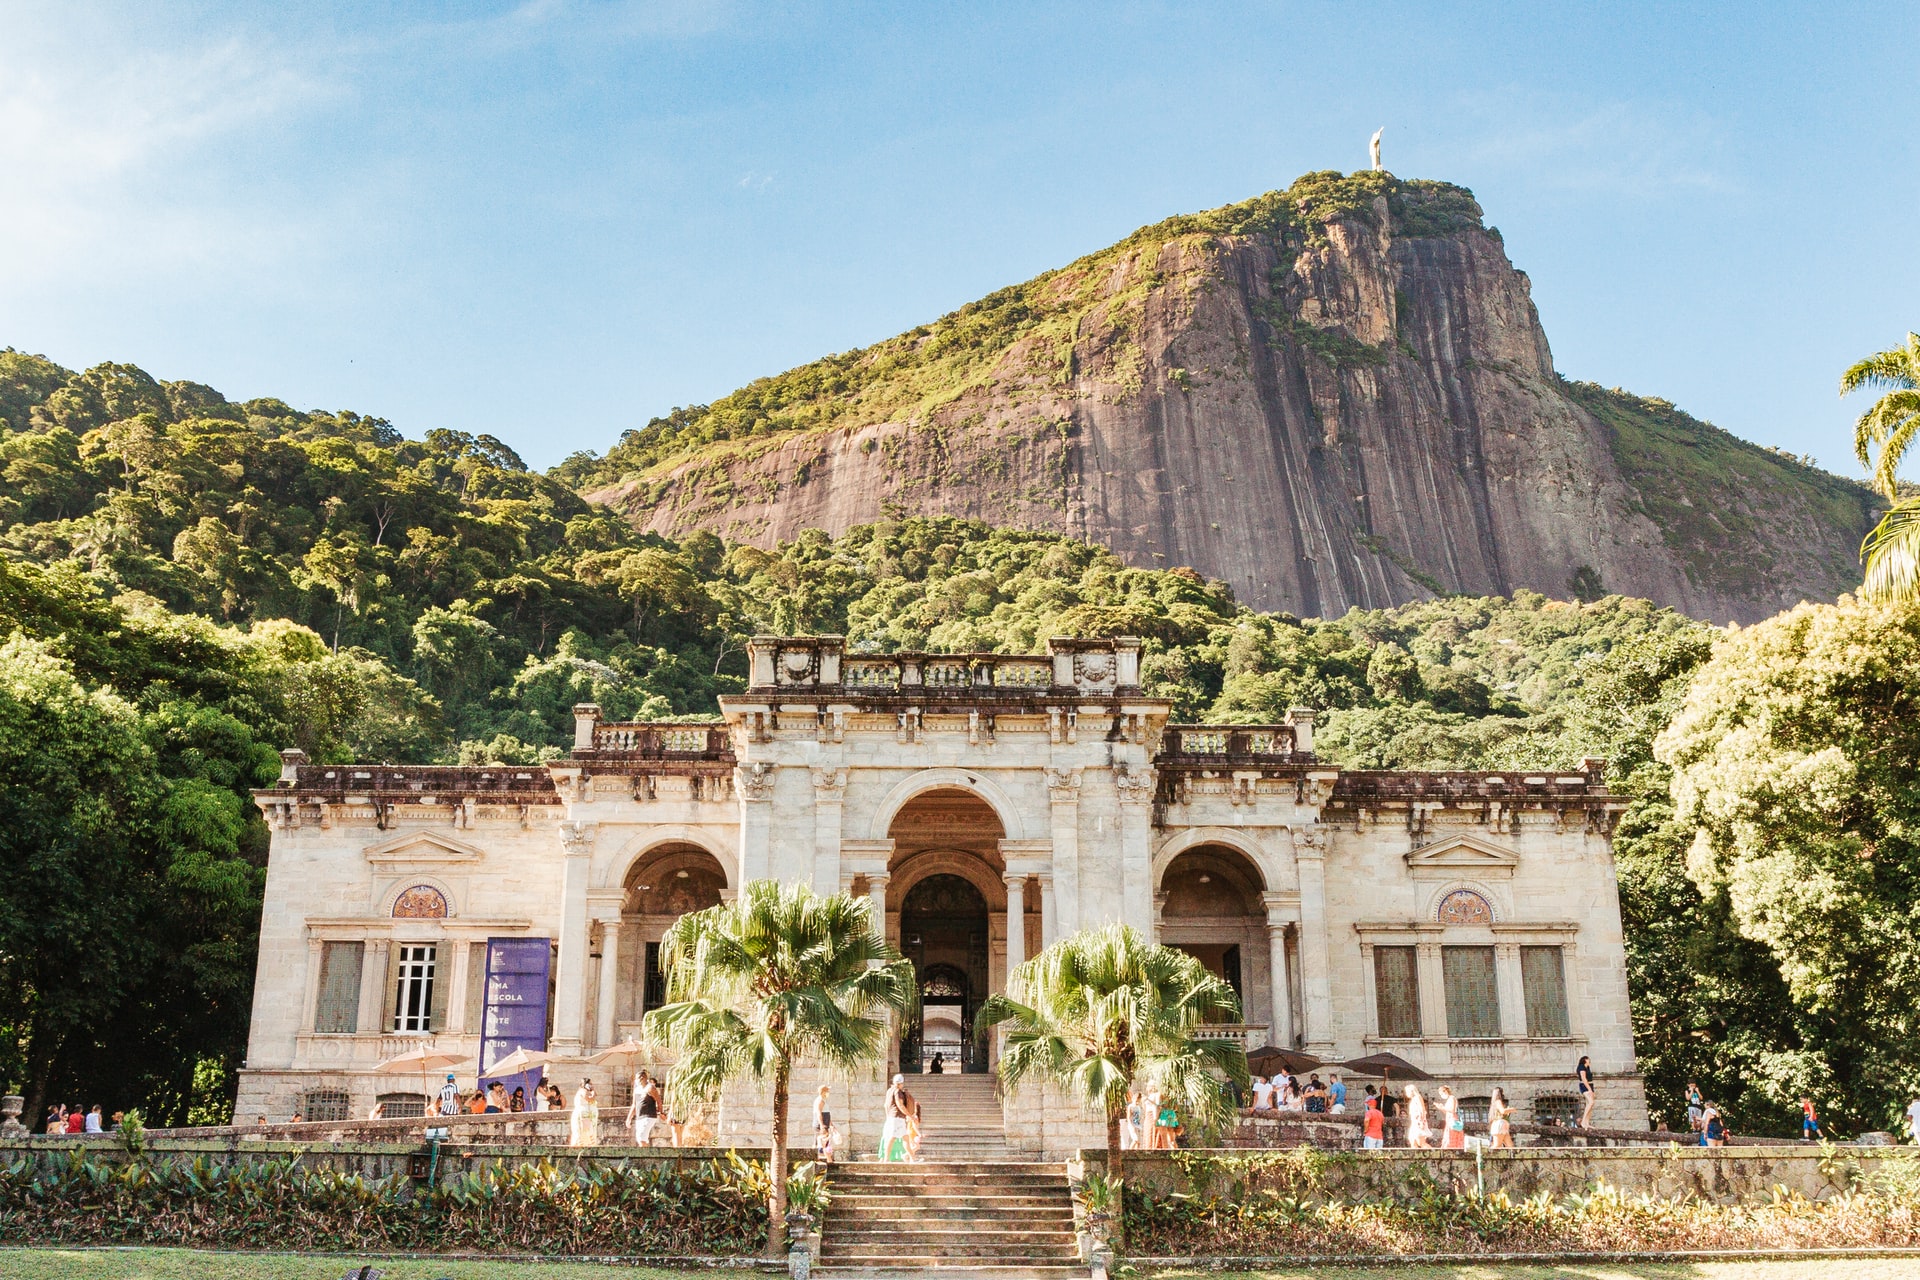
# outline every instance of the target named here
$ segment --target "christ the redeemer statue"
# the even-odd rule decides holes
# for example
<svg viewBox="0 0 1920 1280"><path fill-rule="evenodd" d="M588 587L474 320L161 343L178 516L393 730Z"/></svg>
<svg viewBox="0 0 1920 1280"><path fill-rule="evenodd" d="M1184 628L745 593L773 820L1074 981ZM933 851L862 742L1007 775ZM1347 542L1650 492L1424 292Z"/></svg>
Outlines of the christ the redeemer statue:
<svg viewBox="0 0 1920 1280"><path fill-rule="evenodd" d="M1384 131L1384 126L1372 135L1369 146L1371 166L1374 171L1383 171L1383 166L1381 160L1381 137Z"/></svg>

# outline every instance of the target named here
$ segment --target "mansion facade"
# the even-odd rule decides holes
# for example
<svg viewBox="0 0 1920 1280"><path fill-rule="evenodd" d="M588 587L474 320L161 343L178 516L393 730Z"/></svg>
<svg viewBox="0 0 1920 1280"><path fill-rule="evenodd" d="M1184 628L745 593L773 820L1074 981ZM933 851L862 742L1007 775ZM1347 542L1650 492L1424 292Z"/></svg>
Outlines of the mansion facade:
<svg viewBox="0 0 1920 1280"><path fill-rule="evenodd" d="M717 724L605 723L594 705L579 706L573 752L542 766L317 765L288 750L279 784L255 793L272 833L250 1038L236 1115L343 1119L385 1099L391 1115L419 1105L418 1084L372 1068L424 1041L470 1059L462 1078L521 1043L558 1054L557 1083L595 1076L602 1099L623 1103L626 1068L590 1062L598 1051L639 1035L641 1016L663 998L658 943L677 916L731 898L744 882L767 877L867 897L920 978L923 1012L891 1043L886 1070L989 1070L994 1046L971 1034L974 1013L1026 957L1075 930L1118 920L1196 956L1241 993L1243 1022L1211 1032L1340 1060L1391 1051L1478 1101L1502 1085L1523 1119L1563 1117L1574 1109L1573 1067L1588 1054L1599 1080L1598 1126L1644 1127L1646 1109L1634 1053L1610 833L1624 802L1607 791L1597 759L1574 770L1500 773L1343 771L1316 759L1310 711L1264 727L1170 724L1170 703L1141 691L1137 640L1056 640L1039 656L847 653L839 637L754 639L747 690L721 699ZM1054 1152L1097 1136L1098 1124L1054 1099L1004 1099L1009 1146ZM878 1130L879 1070L837 1091L834 1111L856 1147ZM764 1141L765 1116L743 1099L717 1116L722 1139Z"/></svg>

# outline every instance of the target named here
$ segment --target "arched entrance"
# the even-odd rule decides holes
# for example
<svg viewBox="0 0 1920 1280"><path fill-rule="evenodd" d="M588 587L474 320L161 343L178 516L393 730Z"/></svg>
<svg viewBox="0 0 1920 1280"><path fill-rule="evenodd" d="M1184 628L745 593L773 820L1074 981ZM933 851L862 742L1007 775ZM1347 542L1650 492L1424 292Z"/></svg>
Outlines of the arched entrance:
<svg viewBox="0 0 1920 1280"><path fill-rule="evenodd" d="M989 983L989 914L985 898L971 882L953 874L935 874L919 881L908 893L901 908L901 931L904 952L915 967L920 994L920 1019L902 1028L901 1071L931 1071L937 1057L944 1071L981 1072L987 1065L972 1034L974 1015L987 994Z"/></svg>
<svg viewBox="0 0 1920 1280"><path fill-rule="evenodd" d="M631 867L624 881L615 1002L615 1040L638 1036L640 1020L646 1011L665 1002L665 979L660 963L660 943L666 931L680 916L720 904L727 884L725 872L713 854L692 843L674 842L650 850Z"/></svg>
<svg viewBox="0 0 1920 1280"><path fill-rule="evenodd" d="M915 796L900 808L889 827L894 849L889 868L889 899L898 915L898 945L915 967L923 1014L902 1027L898 1070L924 1073L939 1054L944 1071L985 1072L990 1056L974 1035L974 1016L989 994L1004 985L1007 893L1000 845L1005 829L991 805L981 795L956 787L939 787Z"/></svg>
<svg viewBox="0 0 1920 1280"><path fill-rule="evenodd" d="M1162 943L1197 957L1212 973L1226 980L1241 998L1243 1020L1259 1027L1258 1035L1271 1037L1286 1020L1270 1016L1274 1008L1272 975L1277 971L1270 954L1272 937L1261 896L1265 885L1259 869L1240 851L1220 844L1203 844L1180 854L1167 865L1158 887L1161 897L1159 934ZM1267 1026L1259 1025L1267 1014Z"/></svg>

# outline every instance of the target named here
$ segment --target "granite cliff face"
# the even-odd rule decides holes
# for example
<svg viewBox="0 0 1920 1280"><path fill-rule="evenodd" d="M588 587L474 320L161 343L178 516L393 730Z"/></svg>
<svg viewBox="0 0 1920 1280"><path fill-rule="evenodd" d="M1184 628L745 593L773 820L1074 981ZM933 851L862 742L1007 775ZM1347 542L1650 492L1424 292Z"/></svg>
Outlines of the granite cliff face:
<svg viewBox="0 0 1920 1280"><path fill-rule="evenodd" d="M1109 546L1133 565L1192 568L1227 581L1253 606L1326 616L1448 592L1639 595L1712 621L1755 620L1805 598L1831 598L1859 581L1855 550L1874 508L1866 490L1688 418L1668 405L1559 379L1523 273L1516 270L1464 189L1367 174L1319 174L1252 202L1147 228L1120 244L877 347L817 362L630 436L606 458L594 498L665 534L701 528L759 545L899 514L949 514L1073 534Z"/></svg>

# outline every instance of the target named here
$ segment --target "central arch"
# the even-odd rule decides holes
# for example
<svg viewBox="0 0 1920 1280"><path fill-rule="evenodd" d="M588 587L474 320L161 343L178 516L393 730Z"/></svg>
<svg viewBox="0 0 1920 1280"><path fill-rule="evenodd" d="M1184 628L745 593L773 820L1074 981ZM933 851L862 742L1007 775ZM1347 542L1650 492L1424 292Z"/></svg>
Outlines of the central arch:
<svg viewBox="0 0 1920 1280"><path fill-rule="evenodd" d="M1019 811L1012 799L999 785L979 771L951 767L928 768L909 776L890 789L875 810L870 833L872 839L879 840L889 838L902 810L920 796L934 791L956 791L970 794L992 809L1000 825L1002 838L1019 840L1026 838Z"/></svg>
<svg viewBox="0 0 1920 1280"><path fill-rule="evenodd" d="M1001 844L1008 828L992 799L968 788L947 785L922 788L895 806L884 833L892 843L887 894L891 914L897 912L899 948L913 965L924 1006L922 1017L903 1025L897 1069L907 1073L928 1070L937 1052L945 1070L986 1071L990 1060L972 1036L974 1014L989 994L1004 988L1008 898Z"/></svg>

